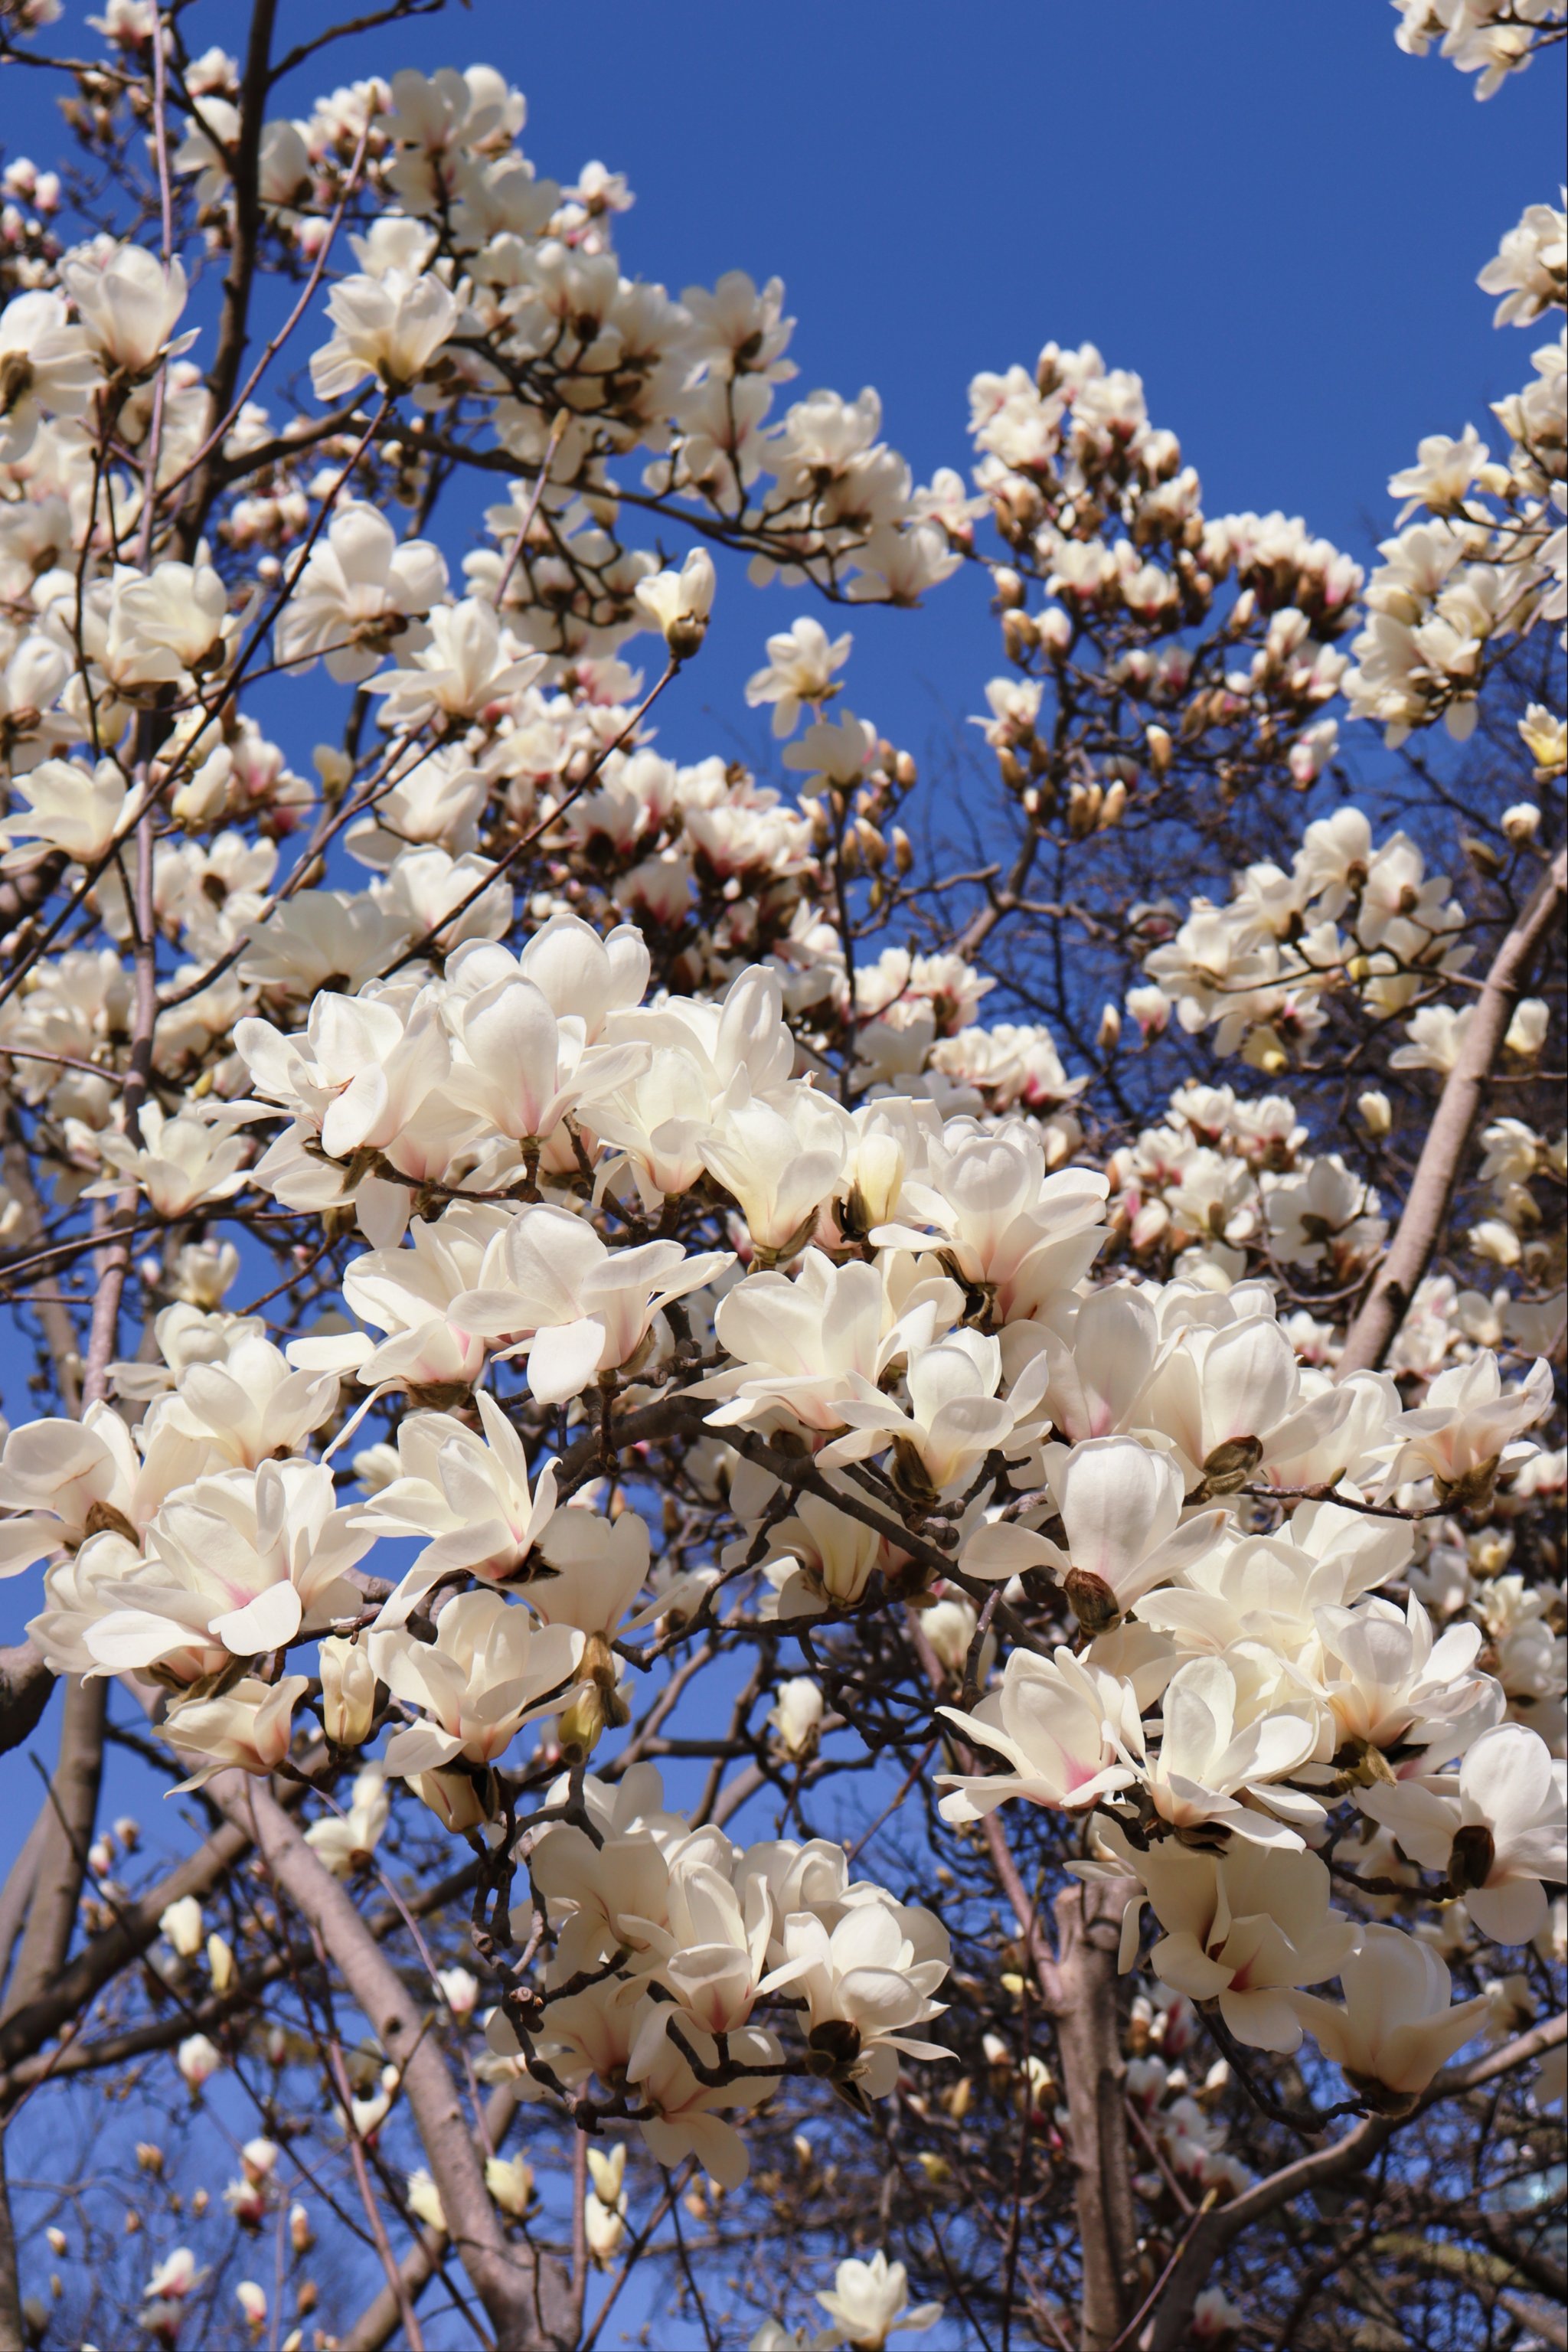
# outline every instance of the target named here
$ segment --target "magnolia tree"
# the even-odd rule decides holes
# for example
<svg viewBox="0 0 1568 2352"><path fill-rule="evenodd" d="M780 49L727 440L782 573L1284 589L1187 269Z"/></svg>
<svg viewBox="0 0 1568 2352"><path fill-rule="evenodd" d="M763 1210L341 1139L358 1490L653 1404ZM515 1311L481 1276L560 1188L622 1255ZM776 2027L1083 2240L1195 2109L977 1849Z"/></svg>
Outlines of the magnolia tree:
<svg viewBox="0 0 1568 2352"><path fill-rule="evenodd" d="M1283 514L1217 515L1133 376L1086 346L973 379L972 468L915 486L870 394L794 395L784 288L732 273L676 299L616 260L625 180L595 162L563 185L524 157L522 96L488 65L320 87L332 31L284 51L269 0L198 54L193 8L110 0L86 56L53 0L8 0L9 67L63 97L69 163L7 165L0 256L3 1258L11 1347L0 1563L21 1603L0 1694L18 1822L0 1908L0 2083L10 2215L0 2236L0 2345L578 2347L616 2339L876 2348L903 2329L974 2347L1562 2345L1563 1841L1562 1025L1564 720L1550 698L1563 607L1563 214L1532 205L1479 280L1542 343L1487 431L1422 440L1373 575ZM980 835L848 701L843 604L989 597L1004 656L973 740ZM666 756L655 730L700 673L714 551L788 590L746 699L770 715L780 775ZM1405 0L1399 37L1498 82L1563 32L1561 8ZM312 752L282 687L311 671ZM430 13L398 0L343 31Z"/></svg>

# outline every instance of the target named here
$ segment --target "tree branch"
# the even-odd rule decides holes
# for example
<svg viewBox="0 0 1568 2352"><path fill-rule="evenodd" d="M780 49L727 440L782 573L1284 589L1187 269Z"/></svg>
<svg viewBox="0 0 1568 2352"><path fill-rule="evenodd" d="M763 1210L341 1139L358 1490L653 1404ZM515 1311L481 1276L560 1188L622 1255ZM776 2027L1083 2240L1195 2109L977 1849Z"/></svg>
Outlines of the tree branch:
<svg viewBox="0 0 1568 2352"><path fill-rule="evenodd" d="M509 2244L485 2183L483 2165L452 2076L435 2039L417 2018L404 1985L343 1887L329 1874L266 1786L235 1770L215 1776L206 1791L234 1826L251 1832L275 1885L320 1937L389 2060L401 2069L401 2084L440 2196L453 2244L506 2352L533 2352L568 2345L552 2275L529 2250Z"/></svg>
<svg viewBox="0 0 1568 2352"><path fill-rule="evenodd" d="M1337 1364L1340 1375L1381 1365L1434 1254L1445 1223L1466 1149L1481 1109L1487 1087L1517 1003L1528 986L1538 955L1560 921L1568 884L1568 851L1560 848L1522 913L1502 940L1471 1013L1454 1066L1447 1076L1416 1166L1396 1234L1365 1300L1351 1326Z"/></svg>

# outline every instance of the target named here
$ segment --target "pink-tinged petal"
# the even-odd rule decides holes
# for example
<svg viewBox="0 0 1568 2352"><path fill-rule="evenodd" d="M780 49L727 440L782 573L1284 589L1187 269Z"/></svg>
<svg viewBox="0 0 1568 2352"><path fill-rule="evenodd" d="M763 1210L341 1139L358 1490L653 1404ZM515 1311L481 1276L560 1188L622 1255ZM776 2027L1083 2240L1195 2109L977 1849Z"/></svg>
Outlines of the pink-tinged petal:
<svg viewBox="0 0 1568 2352"><path fill-rule="evenodd" d="M290 1642L299 1632L301 1620L300 1596L291 1582L280 1581L266 1589L242 1608L212 1620L211 1631L235 1655L259 1655Z"/></svg>

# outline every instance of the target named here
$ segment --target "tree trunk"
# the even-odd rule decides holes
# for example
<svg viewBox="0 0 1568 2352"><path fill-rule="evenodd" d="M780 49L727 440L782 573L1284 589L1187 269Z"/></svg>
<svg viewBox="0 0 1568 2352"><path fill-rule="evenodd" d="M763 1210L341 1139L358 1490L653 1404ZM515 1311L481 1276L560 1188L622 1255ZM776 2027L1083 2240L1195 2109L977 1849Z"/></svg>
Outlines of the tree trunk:
<svg viewBox="0 0 1568 2352"><path fill-rule="evenodd" d="M1117 1882L1075 1885L1058 1895L1054 1907L1058 1931L1056 2026L1070 2122L1082 2273L1081 2352L1108 2352L1120 2336L1137 2301L1139 2252L1125 2116L1125 2065L1117 1999L1117 1965L1121 1919L1130 1884Z"/></svg>

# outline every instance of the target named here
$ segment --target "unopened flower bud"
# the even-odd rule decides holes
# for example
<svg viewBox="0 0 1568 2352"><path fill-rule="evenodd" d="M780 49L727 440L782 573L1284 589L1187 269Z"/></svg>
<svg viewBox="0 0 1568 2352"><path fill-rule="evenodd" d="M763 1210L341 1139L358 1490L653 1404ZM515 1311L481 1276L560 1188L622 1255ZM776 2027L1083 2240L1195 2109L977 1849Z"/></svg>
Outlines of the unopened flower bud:
<svg viewBox="0 0 1568 2352"><path fill-rule="evenodd" d="M509 2158L491 2157L487 2160L485 2170L487 2186L493 2200L502 2211L517 2219L524 2217L534 2197L534 2172L526 2157L521 2154Z"/></svg>
<svg viewBox="0 0 1568 2352"><path fill-rule="evenodd" d="M445 1768L409 1777L407 1784L452 1834L462 1834L491 1818L494 1793L494 1776L488 1773L476 1777L465 1772Z"/></svg>
<svg viewBox="0 0 1568 2352"><path fill-rule="evenodd" d="M209 1972L214 1991L221 1996L229 1990L235 1979L235 1961L232 1948L222 1935L215 1931L206 1938L206 1954Z"/></svg>
<svg viewBox="0 0 1568 2352"><path fill-rule="evenodd" d="M205 1928L200 1903L193 1895L180 1898L166 1907L158 1919L160 1931L179 1957L186 1960L193 1958L202 1949Z"/></svg>
<svg viewBox="0 0 1568 2352"><path fill-rule="evenodd" d="M369 1738L374 1717L376 1677L368 1654L356 1642L339 1636L324 1638L319 1645L323 1728L329 1740L341 1747L359 1747Z"/></svg>
<svg viewBox="0 0 1568 2352"><path fill-rule="evenodd" d="M1008 610L1004 614L1002 629L1004 646L1007 657L1016 663L1025 662L1038 642L1037 631L1035 624L1027 614L1020 610Z"/></svg>
<svg viewBox="0 0 1568 2352"><path fill-rule="evenodd" d="M182 2076L194 2095L198 2095L205 2082L221 2068L222 2057L216 2047L205 2034L198 2033L181 2042L177 2053L177 2064Z"/></svg>
<svg viewBox="0 0 1568 2352"><path fill-rule="evenodd" d="M1521 845L1533 840L1538 833L1541 822L1541 810L1535 803L1521 803L1513 805L1504 812L1501 821L1501 828L1506 837L1517 845Z"/></svg>
<svg viewBox="0 0 1568 2352"><path fill-rule="evenodd" d="M353 773L353 762L340 747L323 742L315 746L312 757L325 798L330 802L340 798L351 781Z"/></svg>
<svg viewBox="0 0 1568 2352"><path fill-rule="evenodd" d="M1387 1097L1382 1090L1370 1088L1361 1093L1357 1099L1357 1112L1369 1136L1379 1140L1390 1133L1394 1123L1392 1108Z"/></svg>
<svg viewBox="0 0 1568 2352"><path fill-rule="evenodd" d="M479 1989L478 1979L467 1969L459 1966L437 1972L437 1981L447 2008L454 2020L460 2021L471 2016L477 2003Z"/></svg>
<svg viewBox="0 0 1568 2352"><path fill-rule="evenodd" d="M1058 607L1051 607L1039 615L1037 624L1039 640L1043 647L1054 657L1064 657L1070 646L1072 636L1072 625L1066 612Z"/></svg>

